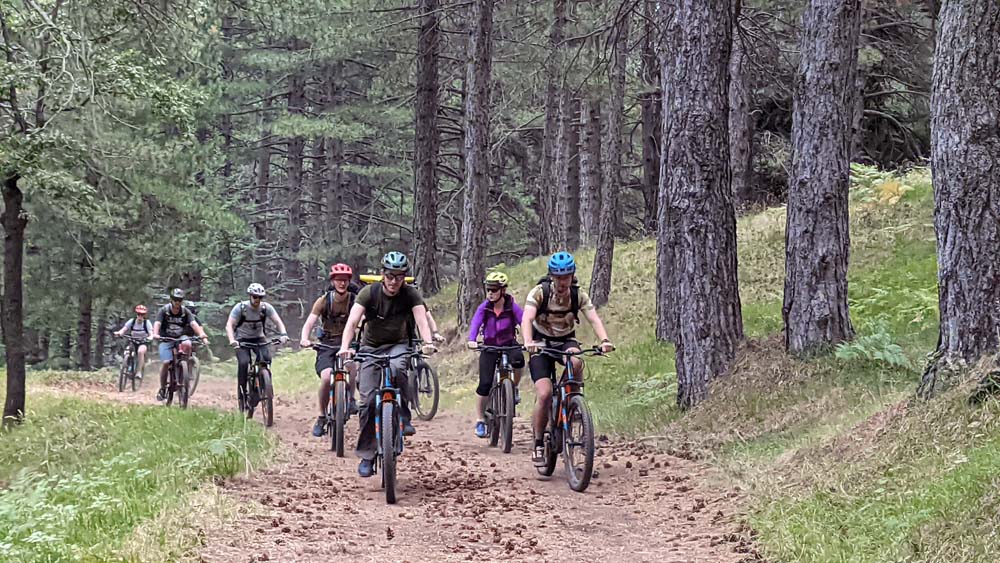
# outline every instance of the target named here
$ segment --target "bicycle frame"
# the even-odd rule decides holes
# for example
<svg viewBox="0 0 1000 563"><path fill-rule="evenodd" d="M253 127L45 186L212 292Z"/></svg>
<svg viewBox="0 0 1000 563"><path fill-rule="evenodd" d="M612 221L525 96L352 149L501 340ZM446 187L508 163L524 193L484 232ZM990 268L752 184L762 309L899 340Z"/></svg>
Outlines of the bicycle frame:
<svg viewBox="0 0 1000 563"><path fill-rule="evenodd" d="M382 447L382 432L381 407L383 403L387 401L399 406L400 389L393 384L391 360L413 353L409 349L401 353L393 355L386 355L359 353L354 356L358 359L371 361L382 369L382 385L376 393L375 408L375 428L377 448L377 454L380 459L384 454ZM398 432L402 435L402 423L401 418ZM400 447L401 454L403 446L403 441L399 439Z"/></svg>
<svg viewBox="0 0 1000 563"><path fill-rule="evenodd" d="M570 397L577 395L583 396L584 381L575 379L573 362L569 359L573 356L598 355L605 355L596 347L573 352L569 352L551 348L543 348L541 353L553 357L559 356L563 360L565 368L560 378L556 381L554 372L548 376L553 383L552 405L550 413L550 422L560 427L563 432L569 432L569 424L565 405ZM560 449L562 444L557 444Z"/></svg>

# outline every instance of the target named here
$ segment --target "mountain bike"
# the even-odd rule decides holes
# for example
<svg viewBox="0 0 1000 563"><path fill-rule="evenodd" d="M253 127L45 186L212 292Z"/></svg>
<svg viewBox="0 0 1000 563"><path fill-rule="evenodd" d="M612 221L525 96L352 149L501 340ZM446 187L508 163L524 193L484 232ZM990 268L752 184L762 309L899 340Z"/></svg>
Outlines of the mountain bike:
<svg viewBox="0 0 1000 563"><path fill-rule="evenodd" d="M123 352L123 356L119 374L118 387L118 392L123 392L129 383L133 392L138 390L141 385L143 378L142 374L137 372L138 368L137 364L138 360L138 347L148 343L149 339L137 339L130 336L126 336L127 343Z"/></svg>
<svg viewBox="0 0 1000 563"><path fill-rule="evenodd" d="M515 416L514 385L514 370L510 361L510 353L520 352L524 349L521 345L501 347L481 345L476 349L481 352L494 352L499 354L494 373L494 380L488 398L487 406L484 413L490 446L494 447L502 441L503 453L510 453L512 446L513 420Z"/></svg>
<svg viewBox="0 0 1000 563"><path fill-rule="evenodd" d="M542 348L540 353L562 360L565 366L562 376L554 386L548 425L543 436L544 450L544 465L535 467L541 475L548 476L553 475L558 455L562 454L570 488L577 492L583 492L589 485L593 472L595 450L594 426L591 414L583 396L583 381L575 377L569 356L604 356L598 347L574 352L568 352L553 348Z"/></svg>
<svg viewBox="0 0 1000 563"><path fill-rule="evenodd" d="M411 407L421 421L428 421L434 418L439 406L439 382L437 372L426 362L426 356L419 351L422 345L422 340L415 340L412 345L413 349L407 361L407 384L410 390L409 397Z"/></svg>
<svg viewBox="0 0 1000 563"><path fill-rule="evenodd" d="M376 394L375 409L375 426L377 447L374 471L378 472L381 465L382 485L385 490L387 504L396 504L396 461L403 450L402 420L399 413L400 389L394 386L391 364L391 360L405 356L412 356L412 351L407 350L398 354L373 354L360 352L354 355L356 360L369 361L382 370L382 384Z"/></svg>
<svg viewBox="0 0 1000 563"><path fill-rule="evenodd" d="M238 388L238 403L240 411L245 413L247 419L252 419L257 404L260 404L265 427L271 427L274 421L273 414L273 403L274 395L269 361L262 360L261 349L268 346L280 344L280 337L261 343L239 342L238 347L251 350L255 356L248 367L247 380L247 389Z"/></svg>
<svg viewBox="0 0 1000 563"><path fill-rule="evenodd" d="M190 395L189 357L193 355L194 347L200 344L199 339L160 337L160 341L172 344L173 351L172 358L168 363L166 387L165 392L165 406L171 406L175 393L178 399L178 406L183 409L187 408Z"/></svg>
<svg viewBox="0 0 1000 563"><path fill-rule="evenodd" d="M331 450L336 452L336 457L344 457L344 447L345 425L349 415L349 388L348 373L345 360L337 354L330 389L330 394L326 414L326 425L331 437ZM316 350L329 350L338 351L339 347L315 342L311 347Z"/></svg>

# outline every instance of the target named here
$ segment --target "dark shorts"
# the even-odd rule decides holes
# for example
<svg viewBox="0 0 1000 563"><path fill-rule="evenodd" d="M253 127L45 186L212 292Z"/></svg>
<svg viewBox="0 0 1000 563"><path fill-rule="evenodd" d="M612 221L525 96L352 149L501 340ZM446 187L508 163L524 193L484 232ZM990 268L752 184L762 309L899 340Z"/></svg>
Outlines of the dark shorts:
<svg viewBox="0 0 1000 563"><path fill-rule="evenodd" d="M531 356L529 363L532 381L536 382L544 378L554 378L557 364L562 365L563 361L546 354L536 354ZM543 342L546 347L558 349L562 351L573 348L580 348L580 344L575 338L575 334L571 334L566 337L557 339L540 335L536 335L536 340Z"/></svg>
<svg viewBox="0 0 1000 563"><path fill-rule="evenodd" d="M484 351L480 353L479 368L479 383L476 389L477 395L485 397L488 396L493 384L495 368L499 360L500 353L492 351ZM511 366L516 369L523 368L525 364L523 352L516 352L510 351L508 356Z"/></svg>
<svg viewBox="0 0 1000 563"><path fill-rule="evenodd" d="M321 376L322 372L327 369L336 369L337 365L337 358L338 348L330 349L326 348L317 349L317 355L315 363L315 369L317 376Z"/></svg>

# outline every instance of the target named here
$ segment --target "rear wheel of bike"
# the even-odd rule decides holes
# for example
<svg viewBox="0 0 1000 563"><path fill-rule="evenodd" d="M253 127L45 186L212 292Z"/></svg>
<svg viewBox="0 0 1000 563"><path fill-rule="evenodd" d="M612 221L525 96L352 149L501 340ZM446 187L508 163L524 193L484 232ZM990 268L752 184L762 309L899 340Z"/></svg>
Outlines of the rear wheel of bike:
<svg viewBox="0 0 1000 563"><path fill-rule="evenodd" d="M385 489L386 500L387 504L396 504L396 435L400 430L394 403L387 401L382 403L380 416L382 460L382 482Z"/></svg>
<svg viewBox="0 0 1000 563"><path fill-rule="evenodd" d="M332 433L332 448L336 453L337 457L344 457L344 435L347 417L348 402L347 393L347 383L345 380L335 381L334 397L335 399L335 415Z"/></svg>
<svg viewBox="0 0 1000 563"><path fill-rule="evenodd" d="M274 421L273 414L273 399L274 395L273 390L271 372L267 369L261 369L259 377L260 377L259 394L260 392L260 402L264 420L265 427L271 427Z"/></svg>
<svg viewBox="0 0 1000 563"><path fill-rule="evenodd" d="M514 409L514 390L513 381L508 378L502 381L499 397L500 407L496 414L497 422L500 432L501 442L504 453L509 453L512 448Z"/></svg>
<svg viewBox="0 0 1000 563"><path fill-rule="evenodd" d="M411 401L419 419L425 421L433 419L437 411L439 402L439 383L436 371L425 361L421 360L417 362L415 371L410 374Z"/></svg>
<svg viewBox="0 0 1000 563"><path fill-rule="evenodd" d="M198 359L195 355L191 357L189 370L190 384L189 396L193 396L200 380L200 367Z"/></svg>
<svg viewBox="0 0 1000 563"><path fill-rule="evenodd" d="M178 375L179 378L177 382L179 406L183 409L186 409L188 405L189 393L189 388L188 367L185 362L180 362L177 367Z"/></svg>
<svg viewBox="0 0 1000 563"><path fill-rule="evenodd" d="M588 487L593 474L594 454L594 428L591 414L582 396L574 395L568 399L566 407L568 429L563 437L563 457L570 487L575 491L582 492Z"/></svg>

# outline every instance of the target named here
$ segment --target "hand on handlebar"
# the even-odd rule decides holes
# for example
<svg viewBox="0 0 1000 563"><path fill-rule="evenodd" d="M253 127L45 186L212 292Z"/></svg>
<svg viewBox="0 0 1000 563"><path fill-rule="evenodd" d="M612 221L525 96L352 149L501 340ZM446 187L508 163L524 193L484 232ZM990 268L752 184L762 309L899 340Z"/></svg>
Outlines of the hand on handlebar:
<svg viewBox="0 0 1000 563"><path fill-rule="evenodd" d="M240 347L240 343L238 341L234 340L231 339L229 342L230 346L234 348L238 348Z"/></svg>
<svg viewBox="0 0 1000 563"><path fill-rule="evenodd" d="M533 341L535 342L531 342L525 343L525 347L528 352L532 354L538 354L544 346L544 342Z"/></svg>
<svg viewBox="0 0 1000 563"><path fill-rule="evenodd" d="M307 338L300 340L300 346L304 348L308 348L312 347L312 342Z"/></svg>
<svg viewBox="0 0 1000 563"><path fill-rule="evenodd" d="M445 339L439 332L435 332L433 335L433 341L436 343L442 343L446 340Z"/></svg>
<svg viewBox="0 0 1000 563"><path fill-rule="evenodd" d="M355 350L348 348L341 348L337 353L338 356L345 359L350 359L355 355Z"/></svg>
<svg viewBox="0 0 1000 563"><path fill-rule="evenodd" d="M480 347L479 346L478 342L474 341L468 341L467 344L467 348L470 350L476 350Z"/></svg>
<svg viewBox="0 0 1000 563"><path fill-rule="evenodd" d="M430 356L437 352L437 348L431 344L424 344L421 348L421 352L423 355Z"/></svg>
<svg viewBox="0 0 1000 563"><path fill-rule="evenodd" d="M601 353L607 354L615 350L615 347L610 340L606 339L601 342L599 346Z"/></svg>
<svg viewBox="0 0 1000 563"><path fill-rule="evenodd" d="M281 334L278 339L280 344L284 344L288 342L289 341L289 337L285 334Z"/></svg>

